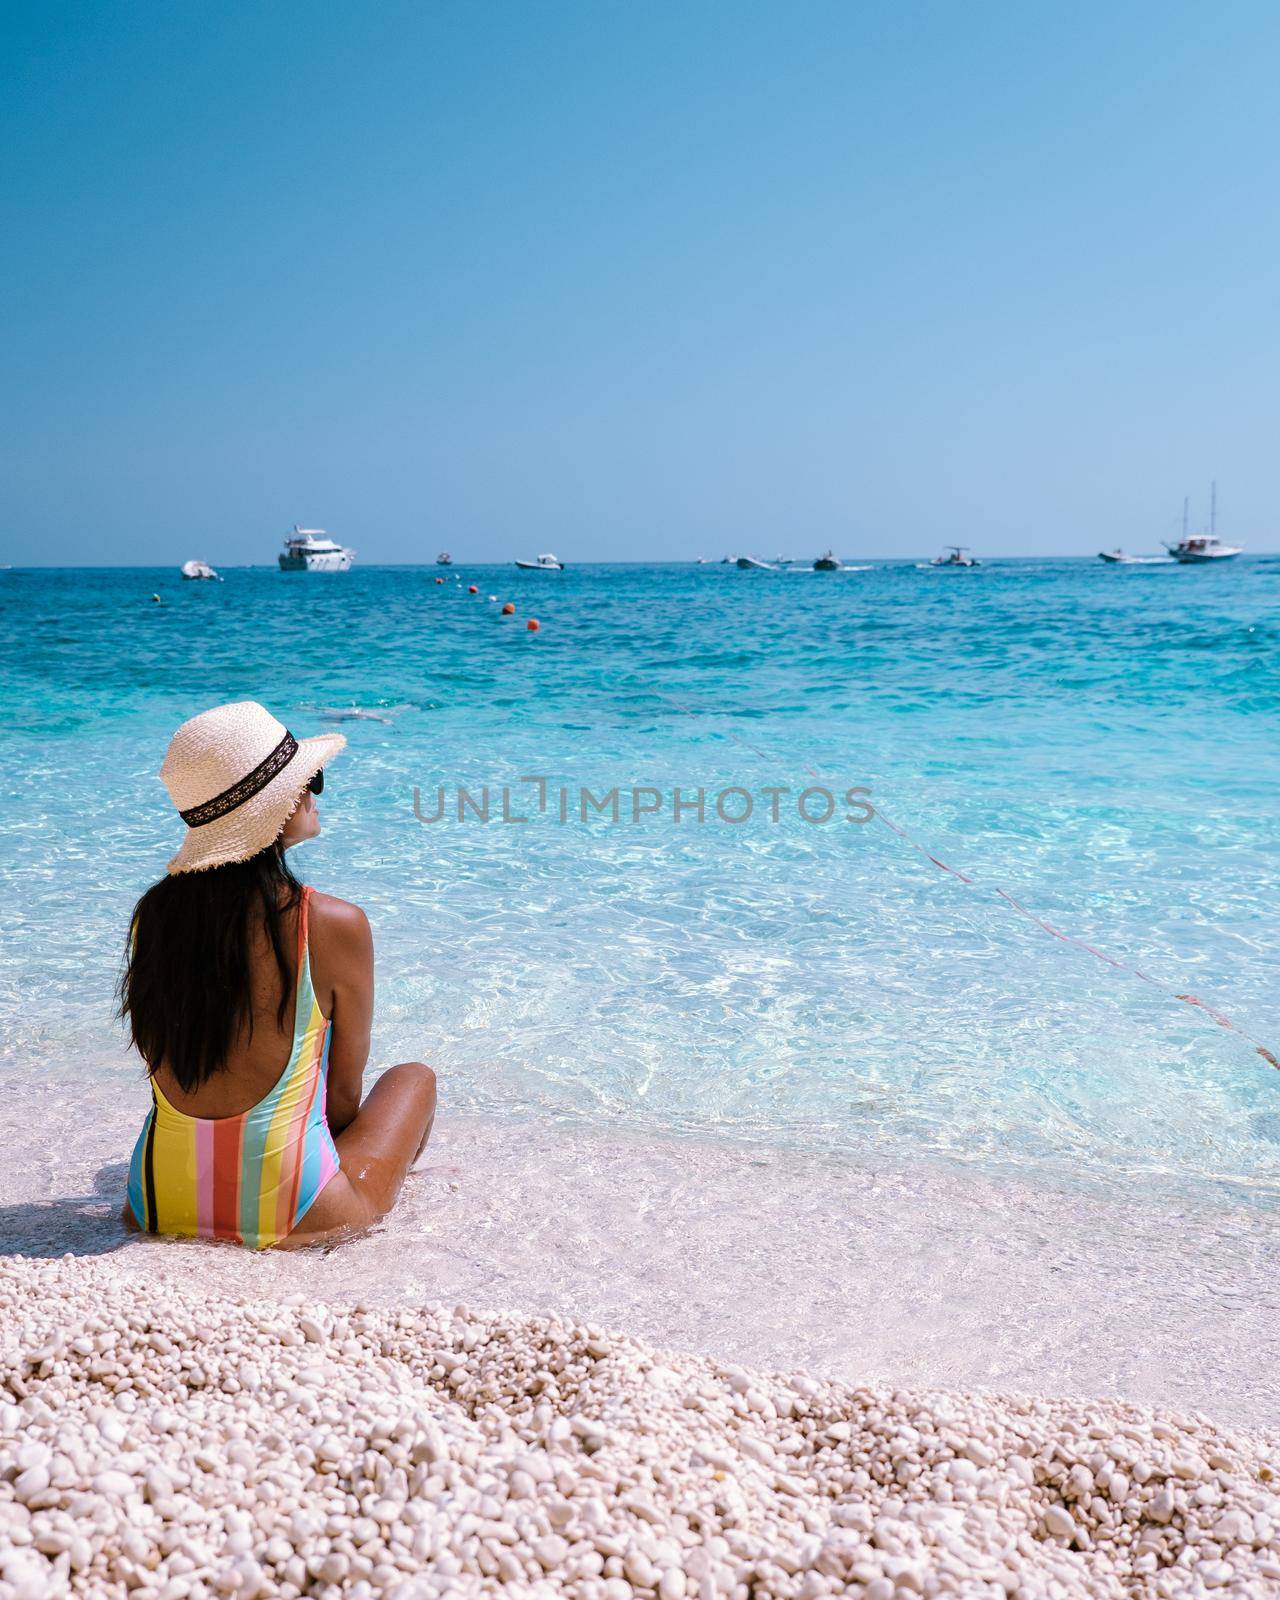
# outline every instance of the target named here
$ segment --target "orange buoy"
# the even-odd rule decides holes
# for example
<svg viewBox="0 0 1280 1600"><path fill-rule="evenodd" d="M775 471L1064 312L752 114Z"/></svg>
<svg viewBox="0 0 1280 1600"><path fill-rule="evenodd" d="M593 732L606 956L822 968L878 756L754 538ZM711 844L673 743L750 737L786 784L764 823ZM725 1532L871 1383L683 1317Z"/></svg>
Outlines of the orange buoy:
<svg viewBox="0 0 1280 1600"><path fill-rule="evenodd" d="M527 630L532 632L540 630L540 624L537 618L530 618L527 622Z"/></svg>
<svg viewBox="0 0 1280 1600"><path fill-rule="evenodd" d="M478 593L478 587L475 585L469 585L468 592L473 595Z"/></svg>
<svg viewBox="0 0 1280 1600"><path fill-rule="evenodd" d="M513 603L508 602L503 605L501 613L503 615L514 615L515 611L515 607Z"/></svg>
<svg viewBox="0 0 1280 1600"><path fill-rule="evenodd" d="M444 579L441 577L436 577L435 582L439 585L444 583Z"/></svg>

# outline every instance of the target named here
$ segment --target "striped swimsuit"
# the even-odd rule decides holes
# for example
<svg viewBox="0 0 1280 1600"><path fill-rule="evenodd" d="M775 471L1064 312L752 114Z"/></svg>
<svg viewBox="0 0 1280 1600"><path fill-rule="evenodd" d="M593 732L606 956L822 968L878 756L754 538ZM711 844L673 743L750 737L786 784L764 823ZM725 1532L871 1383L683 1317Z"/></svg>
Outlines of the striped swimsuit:
<svg viewBox="0 0 1280 1600"><path fill-rule="evenodd" d="M340 1164L325 1115L329 1026L315 997L309 965L308 916L311 888L304 887L300 911L293 1049L278 1081L263 1099L240 1115L217 1119L193 1118L173 1108L152 1078L153 1104L133 1152L128 1183L129 1205L145 1232L236 1241L256 1249L273 1245L295 1229Z"/></svg>

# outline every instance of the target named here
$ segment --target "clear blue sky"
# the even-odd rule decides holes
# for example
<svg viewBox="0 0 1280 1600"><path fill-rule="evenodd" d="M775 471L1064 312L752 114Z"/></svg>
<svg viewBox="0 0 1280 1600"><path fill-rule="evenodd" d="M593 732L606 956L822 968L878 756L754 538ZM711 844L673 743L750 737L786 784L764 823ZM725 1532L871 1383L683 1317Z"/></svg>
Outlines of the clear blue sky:
<svg viewBox="0 0 1280 1600"><path fill-rule="evenodd" d="M1279 8L1270 3L938 3L414 0L92 3L12 0L3 10L1 291L6 325L0 456L0 560L17 563L269 561L293 521L323 525L369 560L502 559L551 547L566 559L674 559L748 549L905 556L958 538L993 556L1150 548L1176 525L1184 491L1203 509L1210 476L1220 479L1221 529L1255 549L1280 548Z"/></svg>

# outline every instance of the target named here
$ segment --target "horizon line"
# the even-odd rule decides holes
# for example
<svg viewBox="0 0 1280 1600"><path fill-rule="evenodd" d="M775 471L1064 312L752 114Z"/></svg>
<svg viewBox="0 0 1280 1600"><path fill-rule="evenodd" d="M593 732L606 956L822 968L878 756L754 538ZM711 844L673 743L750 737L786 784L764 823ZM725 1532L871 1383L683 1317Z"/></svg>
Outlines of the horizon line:
<svg viewBox="0 0 1280 1600"><path fill-rule="evenodd" d="M94 563L0 563L0 572L115 571L181 572L181 563L98 562ZM572 560L561 563L564 569L590 567L683 567L735 565L737 557L722 558L674 558L663 560ZM1050 553L1034 555L984 555L979 558L981 564L1000 562L1071 561L1090 562L1102 559L1101 552L1087 553ZM890 556L857 555L836 558L845 562L862 561L889 566L932 560L927 553ZM439 564L430 558L425 561L358 561L349 570L378 570L386 568L435 569ZM454 561L442 571L516 566L516 557L484 561ZM278 571L277 562L222 562L219 571ZM1241 550L1239 559L1280 555L1280 549ZM812 564L806 560L786 560L776 565L803 567ZM302 576L340 577L347 573L311 573ZM1171 560L1171 566L1187 564Z"/></svg>

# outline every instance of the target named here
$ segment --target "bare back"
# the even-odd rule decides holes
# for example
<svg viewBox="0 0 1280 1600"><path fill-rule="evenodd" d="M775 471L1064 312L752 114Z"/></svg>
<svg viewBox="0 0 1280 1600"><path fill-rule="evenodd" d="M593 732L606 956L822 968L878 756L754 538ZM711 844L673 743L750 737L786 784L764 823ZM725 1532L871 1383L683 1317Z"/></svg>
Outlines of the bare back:
<svg viewBox="0 0 1280 1600"><path fill-rule="evenodd" d="M282 980L266 931L256 923L250 935L250 965L252 1028L242 1028L223 1066L193 1092L186 1093L165 1061L154 1074L160 1091L175 1109L192 1118L215 1119L240 1115L262 1100L273 1088L287 1065L294 1034L300 911L296 907L283 918L282 932L289 975L282 1026L279 1019ZM316 996L327 1019L332 1013L318 987ZM315 945L319 920L313 912L311 941Z"/></svg>

